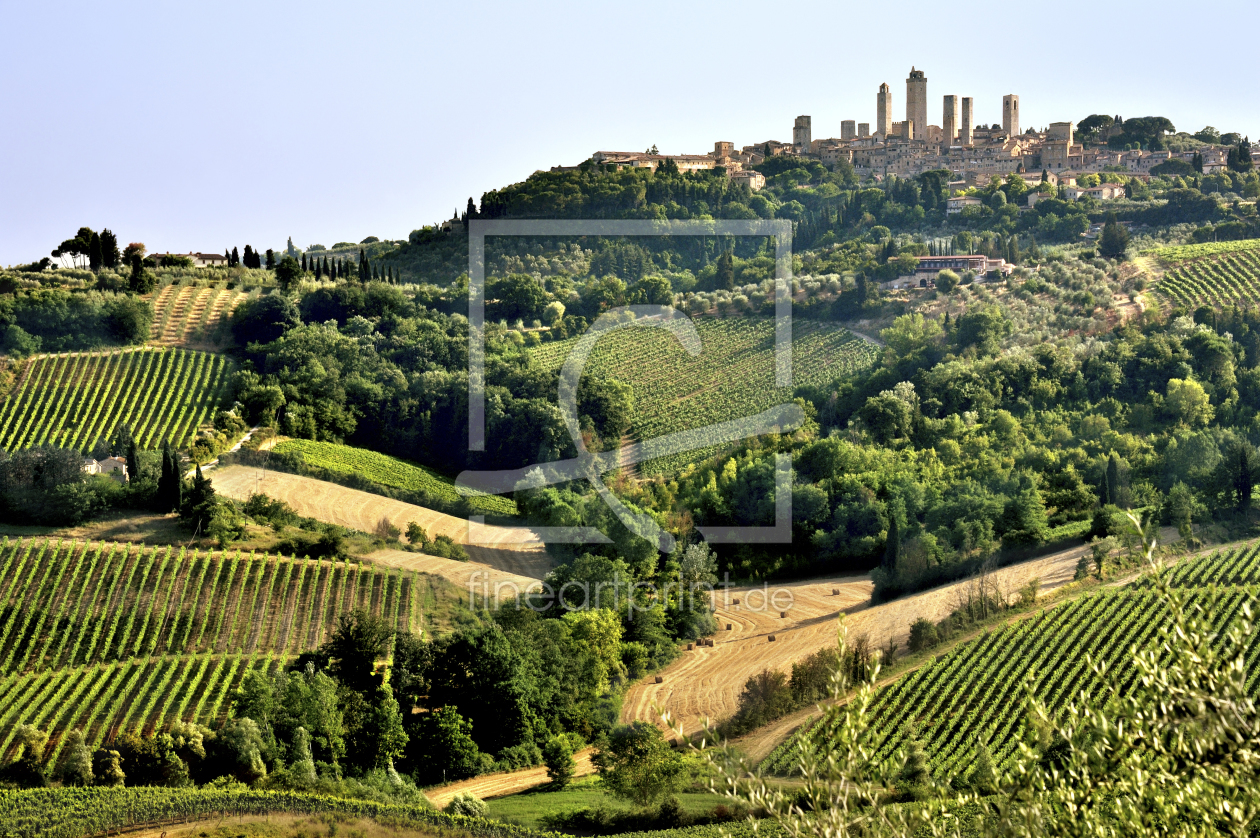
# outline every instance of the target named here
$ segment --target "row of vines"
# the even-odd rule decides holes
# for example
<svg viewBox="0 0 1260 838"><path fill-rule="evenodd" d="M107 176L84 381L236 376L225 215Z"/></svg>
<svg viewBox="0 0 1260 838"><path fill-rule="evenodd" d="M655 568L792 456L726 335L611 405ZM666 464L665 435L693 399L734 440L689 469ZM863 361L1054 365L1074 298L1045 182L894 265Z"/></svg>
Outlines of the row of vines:
<svg viewBox="0 0 1260 838"><path fill-rule="evenodd" d="M55 742L68 729L81 725L99 740L130 726L149 730L178 718L210 721L226 709L218 693L228 691L247 668L275 666L322 643L336 626L338 617L360 607L382 617L399 630L415 626L417 585L414 574L353 563L165 547L152 548L104 542L64 542L45 539L10 542L6 539L0 547L0 755L9 749L16 724L38 724L51 731Z"/></svg>
<svg viewBox="0 0 1260 838"><path fill-rule="evenodd" d="M128 424L139 447L156 448L167 438L180 448L190 443L198 428L211 421L220 401L230 373L230 363L222 356L192 351L142 349L92 353L70 353L36 357L28 360L20 382L0 404L0 448L10 451L46 445L89 450L98 439L108 438L122 422Z"/></svg>
<svg viewBox="0 0 1260 838"><path fill-rule="evenodd" d="M771 318L698 319L695 323L703 347L699 355L690 356L673 334L657 328L622 328L602 337L590 355L583 375L588 378L614 378L631 386L636 400L631 435L641 441L755 415L792 399L792 388L775 387L775 321ZM872 364L878 349L839 326L813 320L799 320L792 324L792 387L827 384ZM544 369L560 369L573 347L573 340L545 344L531 352ZM662 457L642 467L645 472L671 471L696 458L695 452Z"/></svg>
<svg viewBox="0 0 1260 838"><path fill-rule="evenodd" d="M960 646L879 691L872 707L872 726L879 738L875 760L891 759L912 740L920 741L937 777L943 779L964 774L984 745L998 766L1011 757L1025 730L1024 684L1028 685L1053 713L1060 713L1081 694L1104 695L1112 682L1130 690L1134 683L1130 652L1159 640L1159 633L1166 624L1164 603L1153 589L1125 588L1084 596L1032 618L1016 622ZM1205 606L1214 601L1218 630L1239 616L1244 603L1255 599L1258 589L1251 585L1193 590L1191 599ZM761 765L767 772L792 774L801 743L813 748L817 727L804 728L777 748ZM1253 693L1260 693L1260 634L1254 634L1247 656L1247 684ZM1234 567L1244 551L1254 570L1255 551L1250 549L1213 557L1223 564ZM1107 663L1108 681L1104 682L1089 665L1091 660Z"/></svg>
<svg viewBox="0 0 1260 838"><path fill-rule="evenodd" d="M1260 250L1234 247L1179 263L1168 271L1157 287L1175 303L1189 307L1205 304L1217 306L1252 303L1260 297Z"/></svg>

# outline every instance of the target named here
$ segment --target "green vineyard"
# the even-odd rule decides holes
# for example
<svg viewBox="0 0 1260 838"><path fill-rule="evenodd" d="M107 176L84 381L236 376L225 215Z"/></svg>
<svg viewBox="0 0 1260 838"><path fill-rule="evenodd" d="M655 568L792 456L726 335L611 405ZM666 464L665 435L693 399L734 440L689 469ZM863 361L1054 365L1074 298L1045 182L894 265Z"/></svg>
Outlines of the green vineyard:
<svg viewBox="0 0 1260 838"><path fill-rule="evenodd" d="M1170 267L1156 287L1175 303L1189 307L1206 304L1216 306L1260 302L1260 239L1186 246L1156 251L1154 255Z"/></svg>
<svg viewBox="0 0 1260 838"><path fill-rule="evenodd" d="M157 548L120 544L5 539L0 554L0 755L11 751L16 724L33 724L51 732L55 758L63 733L78 726L97 745L124 730L154 730L176 719L208 721L223 717L235 685L249 668L269 669L321 644L342 615L356 608L368 609L399 629L409 629L418 617L416 576L360 564L164 547Z"/></svg>
<svg viewBox="0 0 1260 838"><path fill-rule="evenodd" d="M288 439L272 448L273 453L300 455L305 465L314 469L328 471L337 476L358 478L412 495L421 495L452 506L462 500L452 480L429 468L398 458L368 450L339 444L308 440ZM515 502L509 498L491 495L475 495L467 498L468 506L478 512L509 516L514 516L518 512Z"/></svg>
<svg viewBox="0 0 1260 838"><path fill-rule="evenodd" d="M175 349L143 349L93 353L70 353L35 357L27 361L20 377L0 406L0 448L11 451L45 445L89 450L98 439L109 438L120 423L127 423L139 447L156 448L166 438L178 447L189 445L199 426L209 423L220 403L230 371L229 362L219 355Z"/></svg>
<svg viewBox="0 0 1260 838"><path fill-rule="evenodd" d="M696 325L703 346L700 355L690 356L671 333L655 328L620 329L601 338L587 361L583 377L616 378L634 388L635 408L631 433L638 441L650 440L667 434L753 415L791 400L793 390L775 388L774 321L770 318L697 319ZM879 350L842 328L812 320L797 320L793 325L792 386L827 384L872 364ZM545 344L531 352L540 365L552 371L561 368L576 340ZM645 472L674 470L698 456L691 453L662 458L644 465Z"/></svg>
<svg viewBox="0 0 1260 838"><path fill-rule="evenodd" d="M399 829L408 829L407 834L464 835L474 838L567 838L560 833L545 832L486 818L442 813L431 807L352 799L311 793L210 788L116 787L0 790L0 834L9 838L76 838L87 835L114 834L136 826L153 826L155 832L164 827L206 819L222 822L225 818L284 813L376 818L390 823L388 834L400 834ZM747 830L730 830L742 838ZM363 835L361 831L350 830L347 835ZM706 831L718 838L716 829ZM654 833L661 838L671 833Z"/></svg>
<svg viewBox="0 0 1260 838"><path fill-rule="evenodd" d="M1023 688L1026 682L1052 713L1060 713L1083 692L1101 696L1109 686L1088 665L1087 656L1107 663L1109 675L1130 689L1133 683L1130 651L1160 640L1165 604L1145 581L1136 585L1083 596L1029 619L1018 621L961 645L879 691L872 706L872 725L881 737L876 759L890 758L913 739L919 739L940 779L962 774L975 758L978 744L987 743L997 766L1013 755L1025 727ZM1260 594L1260 546L1246 545L1190 562L1167 571L1174 586L1192 589L1192 599L1205 606L1215 599L1218 631L1239 615L1242 606ZM801 737L813 736L813 729L804 729L773 751L761 766L770 773L792 773ZM1247 685L1253 695L1260 693L1260 633L1253 634L1247 657Z"/></svg>

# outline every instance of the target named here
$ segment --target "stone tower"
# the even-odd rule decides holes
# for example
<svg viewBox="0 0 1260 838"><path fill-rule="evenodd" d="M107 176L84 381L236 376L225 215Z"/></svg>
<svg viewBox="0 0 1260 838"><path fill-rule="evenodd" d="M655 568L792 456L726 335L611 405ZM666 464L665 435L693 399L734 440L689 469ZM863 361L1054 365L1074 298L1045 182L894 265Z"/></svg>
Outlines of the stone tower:
<svg viewBox="0 0 1260 838"><path fill-rule="evenodd" d="M881 83L877 97L877 117L875 129L875 133L886 137L892 133L892 123L891 92L887 83Z"/></svg>
<svg viewBox="0 0 1260 838"><path fill-rule="evenodd" d="M953 145L957 133L959 101L957 95L945 95L943 101L942 138L944 145L948 146Z"/></svg>
<svg viewBox="0 0 1260 838"><path fill-rule="evenodd" d="M841 140L853 140L856 136L856 125L854 120L842 120L841 125Z"/></svg>
<svg viewBox="0 0 1260 838"><path fill-rule="evenodd" d="M861 138L865 138L870 136L870 128L869 123L860 123L857 125L858 137Z"/></svg>
<svg viewBox="0 0 1260 838"><path fill-rule="evenodd" d="M1015 137L1020 134L1019 97L1014 94L1008 94L1003 97L1003 120L1002 124L1004 132L1011 137Z"/></svg>
<svg viewBox="0 0 1260 838"><path fill-rule="evenodd" d="M927 104L926 77L923 71L912 68L906 82L906 121L912 124L913 128L912 139L925 139L927 124Z"/></svg>
<svg viewBox="0 0 1260 838"><path fill-rule="evenodd" d="M801 154L806 154L812 152L811 123L811 117L807 115L796 116L793 131L793 143L796 153Z"/></svg>
<svg viewBox="0 0 1260 838"><path fill-rule="evenodd" d="M963 97L961 101L961 123L959 131L959 145L968 146L973 144L973 97Z"/></svg>

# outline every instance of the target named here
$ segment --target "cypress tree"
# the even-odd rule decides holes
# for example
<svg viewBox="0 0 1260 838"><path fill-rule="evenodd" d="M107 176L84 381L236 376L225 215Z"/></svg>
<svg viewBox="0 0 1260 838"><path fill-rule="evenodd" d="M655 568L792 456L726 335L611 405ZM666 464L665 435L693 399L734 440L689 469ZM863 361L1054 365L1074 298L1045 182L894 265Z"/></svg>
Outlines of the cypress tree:
<svg viewBox="0 0 1260 838"><path fill-rule="evenodd" d="M240 259L237 247L233 247L231 252L230 263L231 266L238 266L240 263Z"/></svg>
<svg viewBox="0 0 1260 838"><path fill-rule="evenodd" d="M133 438L128 440L126 452L126 461L129 481L133 481L138 478L140 473L138 459L138 452L136 444Z"/></svg>
<svg viewBox="0 0 1260 838"><path fill-rule="evenodd" d="M90 238L89 245L89 268L94 272L99 272L102 266L103 260L103 255L101 239L98 233L93 232Z"/></svg>
<svg viewBox="0 0 1260 838"><path fill-rule="evenodd" d="M886 541L886 549L882 567L891 572L895 571L899 562L901 551L901 538L899 518L900 504L889 504L889 522Z"/></svg>
<svg viewBox="0 0 1260 838"><path fill-rule="evenodd" d="M1106 495L1103 503L1108 503L1118 506L1120 505L1120 488L1119 459L1114 450L1109 457L1106 473L1105 483Z"/></svg>
<svg viewBox="0 0 1260 838"><path fill-rule="evenodd" d="M1254 460L1251 449L1246 443L1238 445L1238 456L1237 469L1235 477L1235 492L1239 511L1244 511L1251 507L1253 491L1253 480Z"/></svg>
<svg viewBox="0 0 1260 838"><path fill-rule="evenodd" d="M161 447L161 469L158 482L156 502L158 511L163 512L168 511L167 503L170 492L170 447L169 440L164 440Z"/></svg>
<svg viewBox="0 0 1260 838"><path fill-rule="evenodd" d="M1113 212L1108 214L1107 219L1103 227L1099 242L1099 254L1106 258L1120 259L1125 256L1129 243L1129 234L1126 228L1118 222L1115 212Z"/></svg>
<svg viewBox="0 0 1260 838"><path fill-rule="evenodd" d="M303 253L301 256L300 266L303 273L308 272L307 254Z"/></svg>

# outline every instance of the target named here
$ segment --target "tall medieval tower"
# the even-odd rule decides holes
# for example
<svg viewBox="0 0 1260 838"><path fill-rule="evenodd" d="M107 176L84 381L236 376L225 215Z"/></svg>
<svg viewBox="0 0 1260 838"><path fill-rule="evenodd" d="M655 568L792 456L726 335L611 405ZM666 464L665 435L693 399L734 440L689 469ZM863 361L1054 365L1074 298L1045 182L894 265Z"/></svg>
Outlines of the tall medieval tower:
<svg viewBox="0 0 1260 838"><path fill-rule="evenodd" d="M906 81L906 120L912 124L912 139L925 139L927 135L927 100L926 77L923 71L919 71L913 68Z"/></svg>
<svg viewBox="0 0 1260 838"><path fill-rule="evenodd" d="M1003 129L1006 134L1011 137L1016 137L1020 132L1019 99L1018 95L1012 94L1008 94L1003 97Z"/></svg>
<svg viewBox="0 0 1260 838"><path fill-rule="evenodd" d="M957 95L945 95L943 101L942 138L944 146L953 146L957 132L959 100Z"/></svg>
<svg viewBox="0 0 1260 838"><path fill-rule="evenodd" d="M803 115L796 117L793 130L793 144L797 154L807 154L812 152L812 123L811 116Z"/></svg>
<svg viewBox="0 0 1260 838"><path fill-rule="evenodd" d="M973 97L963 97L961 108L962 117L959 132L959 144L963 146L969 146L973 144Z"/></svg>
<svg viewBox="0 0 1260 838"><path fill-rule="evenodd" d="M875 129L876 133L886 138L892 131L891 91L887 83L882 83L877 94L877 117Z"/></svg>

